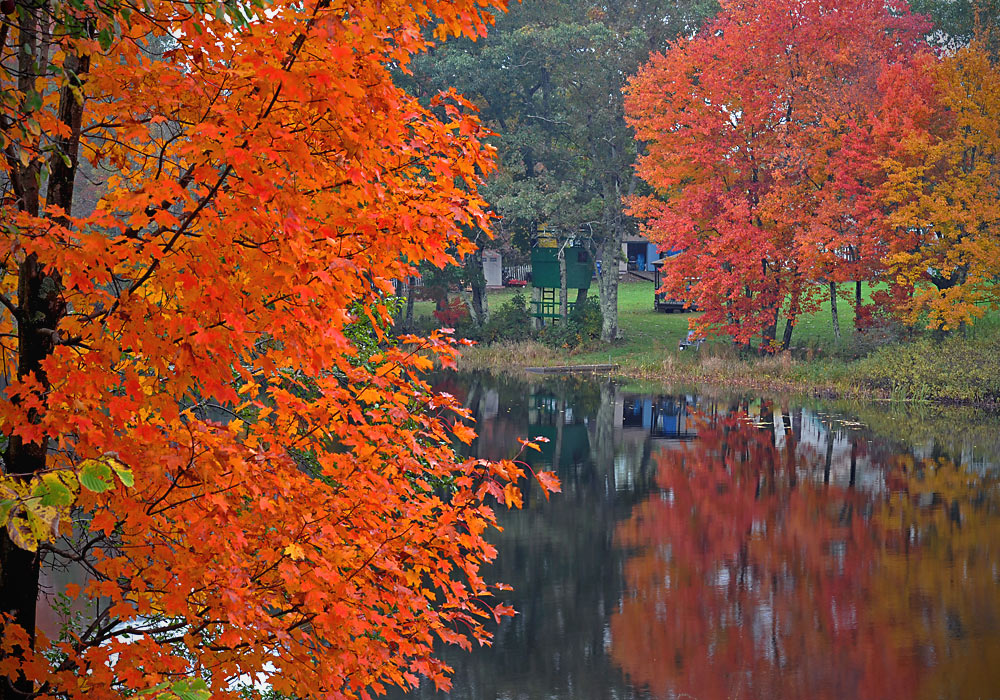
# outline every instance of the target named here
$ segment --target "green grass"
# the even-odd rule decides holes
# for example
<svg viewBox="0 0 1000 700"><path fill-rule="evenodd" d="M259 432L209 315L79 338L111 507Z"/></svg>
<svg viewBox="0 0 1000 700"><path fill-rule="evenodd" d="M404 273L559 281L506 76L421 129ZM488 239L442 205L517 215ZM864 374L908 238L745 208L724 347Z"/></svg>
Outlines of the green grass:
<svg viewBox="0 0 1000 700"><path fill-rule="evenodd" d="M698 317L698 313L664 313L653 310L653 284L649 282L627 282L619 286L619 324L623 337L621 343L575 354L573 359L582 364L605 362L638 364L659 363L667 354L676 355L679 342L687 335L690 320ZM792 346L817 354L833 354L845 348L852 334L854 319L853 306L846 300L841 298L838 303L838 314L842 340L839 344L834 335L828 298L823 302L819 310L801 317L793 333ZM710 340L708 346L729 345L726 340ZM864 293L867 297L869 291L866 286Z"/></svg>
<svg viewBox="0 0 1000 700"><path fill-rule="evenodd" d="M838 305L841 334L840 343L834 336L827 298L815 312L800 317L791 341L796 353L761 358L741 356L726 339L709 340L700 350L678 352L678 343L687 333L689 320L698 316L691 313L666 314L653 311L653 283L629 282L619 287L619 324L624 337L619 343L575 350L549 348L535 342L505 344L474 349L466 355L466 367L498 371L540 365L609 363L619 365L621 374L632 379L681 384L710 384L853 398L875 398L911 402L946 402L995 405L1000 402L1000 312L991 311L969 328L964 337L955 335L941 341L917 332L912 340L856 336L853 330L853 308L848 299L841 298ZM490 308L495 309L515 294L513 289L489 293ZM434 306L428 302L428 314Z"/></svg>
<svg viewBox="0 0 1000 700"><path fill-rule="evenodd" d="M666 353L676 354L679 341L687 335L689 320L698 315L691 313L670 313L656 312L653 308L653 284L649 282L630 282L619 285L619 325L623 338L622 342L574 355L574 362L581 364L611 363L620 364L626 361L639 364L659 362Z"/></svg>

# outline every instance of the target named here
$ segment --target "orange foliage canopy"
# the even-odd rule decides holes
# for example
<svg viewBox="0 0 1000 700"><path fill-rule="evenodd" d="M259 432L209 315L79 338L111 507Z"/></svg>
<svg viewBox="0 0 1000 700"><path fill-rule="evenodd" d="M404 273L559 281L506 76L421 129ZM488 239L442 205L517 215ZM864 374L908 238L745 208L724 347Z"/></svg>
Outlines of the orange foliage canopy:
<svg viewBox="0 0 1000 700"><path fill-rule="evenodd" d="M766 345L774 341L779 314L788 320L785 345L798 316L817 307L818 280L838 281L867 274L885 255L881 210L871 193L872 178L881 177L871 145L869 117L879 99L877 79L884 66L907 62L922 51L919 43L925 22L909 13L905 4L865 0L840 0L833 2L722 1L722 10L697 36L678 39L662 54L654 54L627 87L626 112L638 138L649 146L637 165L638 174L654 189L654 195L633 198L632 212L644 220L643 228L650 239L679 253L664 267L667 291L676 298L690 298L704 314L697 320L702 330L723 333L744 344L757 337Z"/></svg>
<svg viewBox="0 0 1000 700"><path fill-rule="evenodd" d="M47 697L109 697L188 677L204 678L215 697L231 695L239 678L264 671L275 689L300 696L359 697L386 684L413 684L421 673L446 686L446 669L430 655L435 639L462 644L487 638L482 622L506 611L489 609L478 565L495 554L482 535L494 521L486 502L520 474L514 464L457 463L445 416L464 413L448 396L434 396L418 377L435 353L447 363L455 351L444 337L395 344L383 337L391 284L422 260L441 265L468 249L462 228L484 225L488 213L475 189L491 166L492 150L461 97L442 94L427 108L396 87L391 78L434 38L482 34L500 0L279 0L265 4L55 1L18 5L2 25L2 268L2 362L9 384L0 407L1 431L10 437L5 456L2 550L4 634L0 673ZM97 616L55 641L34 636L33 613L38 560L10 538L38 547L53 567L73 558L83 567L88 582L65 590L68 596L100 600ZM64 496L80 485L78 505L91 514L70 528ZM357 339L368 334L382 349L361 351Z"/></svg>

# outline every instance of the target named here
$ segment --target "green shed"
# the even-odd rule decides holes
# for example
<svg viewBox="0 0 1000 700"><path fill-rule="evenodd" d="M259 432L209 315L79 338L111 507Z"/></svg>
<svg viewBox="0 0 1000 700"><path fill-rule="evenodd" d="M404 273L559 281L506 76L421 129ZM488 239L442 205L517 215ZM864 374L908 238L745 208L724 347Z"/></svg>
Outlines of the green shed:
<svg viewBox="0 0 1000 700"><path fill-rule="evenodd" d="M532 315L539 319L560 319L559 291L561 287L560 276L560 268L557 248L539 246L531 250L532 286L538 290L532 302ZM587 250L580 246L570 246L565 249L567 291L577 289L577 298L581 298L589 288L593 274L593 263ZM575 305L575 301L567 300L567 307L570 311Z"/></svg>
<svg viewBox="0 0 1000 700"><path fill-rule="evenodd" d="M559 289L561 285L559 263L557 255L558 249L554 247L537 247L531 250L532 280L532 286L540 288L550 288ZM593 273L593 264L586 249L579 246L573 246L565 248L565 253L568 289L589 289Z"/></svg>

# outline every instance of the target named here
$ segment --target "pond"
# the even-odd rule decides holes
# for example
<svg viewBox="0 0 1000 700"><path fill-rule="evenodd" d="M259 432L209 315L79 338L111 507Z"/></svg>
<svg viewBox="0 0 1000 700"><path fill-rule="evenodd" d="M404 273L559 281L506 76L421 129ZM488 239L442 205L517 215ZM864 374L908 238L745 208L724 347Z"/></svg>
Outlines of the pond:
<svg viewBox="0 0 1000 700"><path fill-rule="evenodd" d="M473 455L490 458L512 457L519 437L547 437L541 452L524 455L533 468L555 470L564 490L546 501L537 487L527 483L524 510L501 513L504 531L493 535L500 554L488 577L514 586L506 601L520 613L498 626L493 647L441 651L455 671L450 697L494 699L721 698L1000 698L1000 421L977 411L810 403L750 396L639 392L597 379L547 379L530 383L476 376L452 376L437 387L461 397L479 421ZM428 685L409 697L440 697Z"/></svg>

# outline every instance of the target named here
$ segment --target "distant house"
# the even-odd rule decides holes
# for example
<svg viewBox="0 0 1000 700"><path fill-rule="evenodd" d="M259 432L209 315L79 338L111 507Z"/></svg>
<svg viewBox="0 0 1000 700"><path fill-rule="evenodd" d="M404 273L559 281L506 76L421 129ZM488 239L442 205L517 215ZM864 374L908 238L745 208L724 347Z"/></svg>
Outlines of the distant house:
<svg viewBox="0 0 1000 700"><path fill-rule="evenodd" d="M636 235L626 237L622 244L622 256L621 271L653 272L652 264L661 257L658 246L644 238Z"/></svg>

